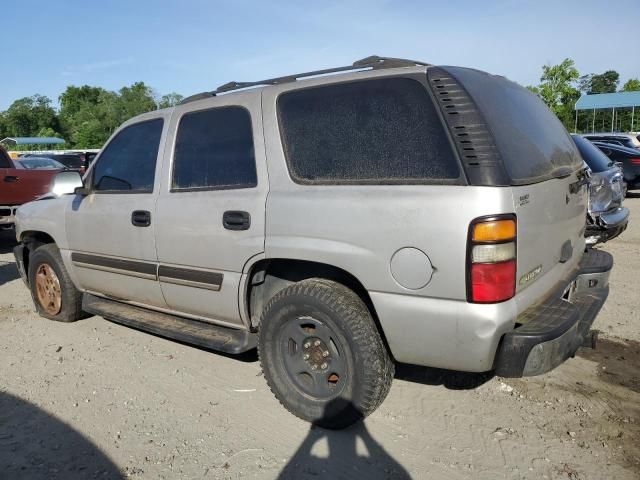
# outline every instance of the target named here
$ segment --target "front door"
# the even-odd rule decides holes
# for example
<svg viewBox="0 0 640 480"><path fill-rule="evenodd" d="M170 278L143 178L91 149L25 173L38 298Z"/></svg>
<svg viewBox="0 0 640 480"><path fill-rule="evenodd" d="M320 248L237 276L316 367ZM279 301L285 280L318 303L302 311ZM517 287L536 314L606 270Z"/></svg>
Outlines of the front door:
<svg viewBox="0 0 640 480"><path fill-rule="evenodd" d="M268 186L261 119L260 92L247 92L240 99L229 99L223 96L178 106L173 114L166 144L165 158L172 158L170 167L165 169L157 206L156 243L159 265L159 279L163 294L170 309L222 324L241 326L238 297L244 266L250 258L264 252L265 216L265 204Z"/></svg>
<svg viewBox="0 0 640 480"><path fill-rule="evenodd" d="M164 137L163 133L166 119L162 115L154 114L143 120L124 127L113 137L93 164L88 176L91 180L91 193L86 196L76 196L68 206L66 213L66 227L71 260L76 278L82 289L122 300L158 307L166 307L157 279L157 261L155 239L156 219L154 215L154 208L157 195L161 165L158 159Z"/></svg>

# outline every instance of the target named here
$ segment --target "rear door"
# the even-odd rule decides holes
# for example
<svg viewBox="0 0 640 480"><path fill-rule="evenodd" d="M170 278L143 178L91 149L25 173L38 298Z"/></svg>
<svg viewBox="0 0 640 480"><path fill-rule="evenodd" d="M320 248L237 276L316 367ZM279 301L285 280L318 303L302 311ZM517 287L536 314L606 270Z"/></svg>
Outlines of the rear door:
<svg viewBox="0 0 640 480"><path fill-rule="evenodd" d="M505 78L473 70L447 66L448 71L462 84L476 104L488 126L505 169L507 182L512 187L514 211L517 217L517 292L524 289L546 277L545 285L538 284L541 293L554 287L580 260L584 247L584 233L588 196L587 184L582 175L582 160L573 141L559 120L536 95Z"/></svg>
<svg viewBox="0 0 640 480"><path fill-rule="evenodd" d="M249 259L264 252L265 216L265 205L268 188L264 143L261 120L261 92L247 92L241 95L223 96L177 106L172 117L165 158L170 159L170 164L165 168L156 211L156 243L159 265L159 279L163 294L170 309L222 324L241 326L238 299L244 265Z"/></svg>

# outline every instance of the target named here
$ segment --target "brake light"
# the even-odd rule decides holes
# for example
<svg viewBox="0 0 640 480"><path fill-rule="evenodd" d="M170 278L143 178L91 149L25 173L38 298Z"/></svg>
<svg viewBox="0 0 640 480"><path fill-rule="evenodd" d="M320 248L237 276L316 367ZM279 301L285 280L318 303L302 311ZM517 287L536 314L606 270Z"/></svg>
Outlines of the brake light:
<svg viewBox="0 0 640 480"><path fill-rule="evenodd" d="M631 164L636 165L640 165L640 158L631 158L630 160Z"/></svg>
<svg viewBox="0 0 640 480"><path fill-rule="evenodd" d="M478 303L498 303L512 298L515 293L516 267L516 219L514 215L503 215L495 217L484 217L474 220L470 225L467 262L467 296L469 302Z"/></svg>

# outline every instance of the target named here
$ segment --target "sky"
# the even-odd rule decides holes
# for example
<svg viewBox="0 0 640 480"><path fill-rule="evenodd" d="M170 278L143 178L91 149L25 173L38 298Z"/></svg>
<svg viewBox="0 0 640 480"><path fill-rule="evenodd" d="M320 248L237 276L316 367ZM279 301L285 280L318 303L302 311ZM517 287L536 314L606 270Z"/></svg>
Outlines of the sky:
<svg viewBox="0 0 640 480"><path fill-rule="evenodd" d="M640 10L638 0L594 1L590 0L486 1L473 0L425 1L373 0L367 1L189 0L171 1L167 0L4 0L0 44L4 59L0 81L0 110L6 109L15 99L36 94L48 95L55 103L67 85L92 85L114 90L142 80L159 95L176 92L186 96L208 90L232 80L248 81L348 64L372 54L415 59L434 64L468 66L500 74L527 86L538 82L543 64L555 64L567 57L572 58L581 74L618 70L622 81L640 76L638 21Z"/></svg>

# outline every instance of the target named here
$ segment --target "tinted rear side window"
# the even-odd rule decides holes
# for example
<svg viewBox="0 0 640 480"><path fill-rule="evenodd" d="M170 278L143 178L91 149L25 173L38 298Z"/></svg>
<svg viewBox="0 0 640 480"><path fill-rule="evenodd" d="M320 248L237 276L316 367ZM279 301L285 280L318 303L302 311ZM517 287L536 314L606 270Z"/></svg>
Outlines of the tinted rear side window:
<svg viewBox="0 0 640 480"><path fill-rule="evenodd" d="M547 107L541 99L523 87L502 77L471 69L456 67L442 67L458 80L471 96L483 115L491 131L513 185L520 185L540 182L553 178L553 171L563 167L580 168L582 161L574 143L559 120Z"/></svg>
<svg viewBox="0 0 640 480"><path fill-rule="evenodd" d="M577 135L571 135L582 157L592 171L597 173L607 171L611 162L607 156L590 141Z"/></svg>
<svg viewBox="0 0 640 480"><path fill-rule="evenodd" d="M172 190L199 190L233 188L248 188L257 186L257 178L250 113L244 107L222 107L214 109L185 114L180 121L177 134L174 160Z"/></svg>
<svg viewBox="0 0 640 480"><path fill-rule="evenodd" d="M298 183L394 184L401 183L459 183L460 170L447 136L429 95L422 84L409 78L390 78L369 80L303 89L282 94L278 100L278 112L285 152L291 176Z"/></svg>

